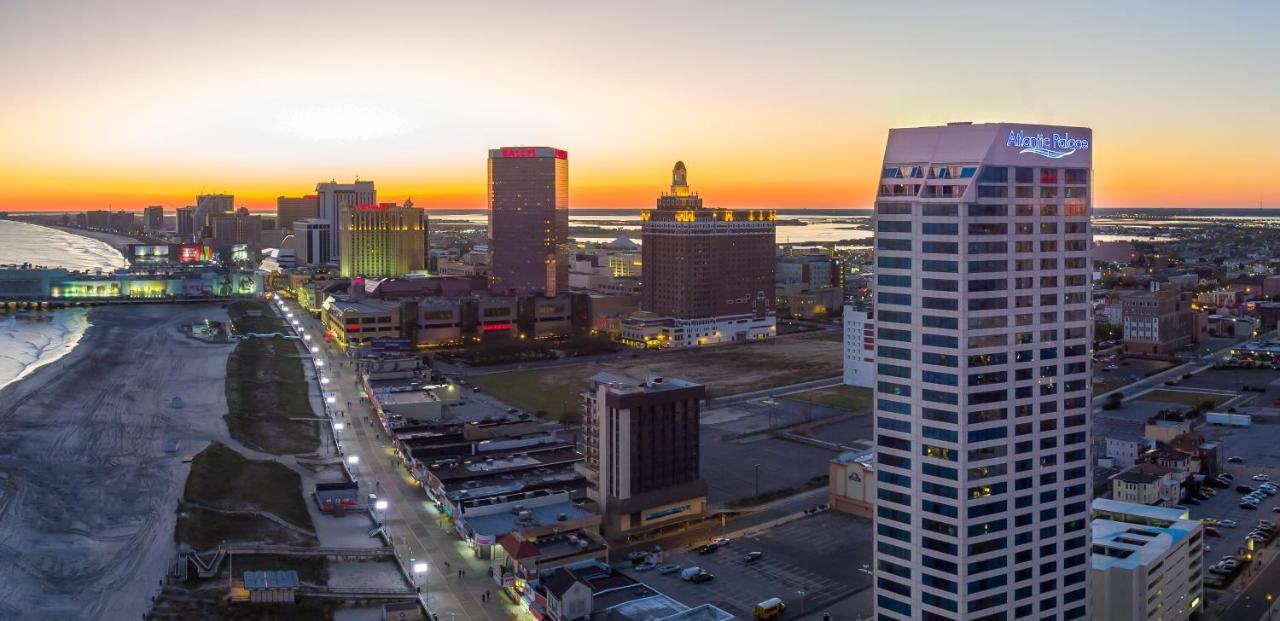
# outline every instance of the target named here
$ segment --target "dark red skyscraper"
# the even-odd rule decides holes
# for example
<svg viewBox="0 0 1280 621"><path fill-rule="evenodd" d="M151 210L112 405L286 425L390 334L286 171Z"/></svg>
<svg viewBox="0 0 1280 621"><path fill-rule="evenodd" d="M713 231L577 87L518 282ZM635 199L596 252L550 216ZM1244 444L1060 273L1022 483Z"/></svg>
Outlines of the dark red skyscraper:
<svg viewBox="0 0 1280 621"><path fill-rule="evenodd" d="M488 151L488 224L490 263L490 287L493 292L503 294L543 294L551 296L568 289L568 173L567 152L549 147L507 147Z"/></svg>

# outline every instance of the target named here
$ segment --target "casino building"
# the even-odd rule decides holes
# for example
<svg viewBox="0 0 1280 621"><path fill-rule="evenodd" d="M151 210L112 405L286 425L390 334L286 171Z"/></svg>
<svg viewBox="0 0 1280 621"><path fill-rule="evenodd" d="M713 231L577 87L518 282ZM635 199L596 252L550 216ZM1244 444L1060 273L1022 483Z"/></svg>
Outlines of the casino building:
<svg viewBox="0 0 1280 621"><path fill-rule="evenodd" d="M425 269L425 249L427 226L427 218L424 211L413 207L410 200L401 206L391 203L362 204L344 208L340 211L339 234L339 246L343 249L339 258L340 274L344 277L378 277L382 276L397 277Z"/></svg>
<svg viewBox="0 0 1280 621"><path fill-rule="evenodd" d="M1090 619L1089 435L1091 406L1090 219L1091 131L1085 127L955 123L944 126L890 130L875 207L876 485L876 616L885 620Z"/></svg>
<svg viewBox="0 0 1280 621"><path fill-rule="evenodd" d="M488 150L488 227L490 255L490 289L497 295L541 294L551 296L568 291L569 258L568 245L568 164L566 151L547 147L506 147Z"/></svg>
<svg viewBox="0 0 1280 621"><path fill-rule="evenodd" d="M673 168L671 190L658 198L656 209L642 212L642 254L641 311L622 321L623 342L640 347L685 347L725 342L761 339L774 336L776 328L774 308L775 246L775 212L771 210L739 210L704 207L701 196L690 192L685 164L678 161Z"/></svg>

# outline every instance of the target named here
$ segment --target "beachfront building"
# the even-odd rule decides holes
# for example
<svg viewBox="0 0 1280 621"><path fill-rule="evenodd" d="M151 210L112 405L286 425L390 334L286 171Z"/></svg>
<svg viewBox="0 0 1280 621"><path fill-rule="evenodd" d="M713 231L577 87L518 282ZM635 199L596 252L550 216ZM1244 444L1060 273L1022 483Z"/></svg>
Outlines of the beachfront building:
<svg viewBox="0 0 1280 621"><path fill-rule="evenodd" d="M1200 521L1191 519L1185 508L1155 507L1106 499L1095 499L1092 504L1093 513L1090 525L1092 538L1091 572L1093 620L1098 621L1186 621L1195 614L1204 612L1203 589L1204 574L1203 527Z"/></svg>
<svg viewBox="0 0 1280 621"><path fill-rule="evenodd" d="M148 206L144 208L143 219L143 230L147 233L156 233L164 231L164 210L163 206Z"/></svg>
<svg viewBox="0 0 1280 621"><path fill-rule="evenodd" d="M552 296L568 290L569 268L568 229L568 164L566 151L547 147L506 147L488 150L488 229L490 256L490 288L494 293L505 295L540 294Z"/></svg>
<svg viewBox="0 0 1280 621"><path fill-rule="evenodd" d="M149 299L256 297L263 293L263 274L245 270L222 271L209 267L186 267L167 270L151 267L144 273L134 273L122 270L108 275L69 271L62 268L41 268L17 266L2 266L0 270L0 302L59 302L72 303L117 301Z"/></svg>
<svg viewBox="0 0 1280 621"><path fill-rule="evenodd" d="M642 211L641 312L623 322L623 342L639 347L682 347L769 338L775 334L775 212L771 210L736 210L704 207L702 197L690 191L684 162L674 164L670 191L659 196L656 209Z"/></svg>
<svg viewBox="0 0 1280 621"><path fill-rule="evenodd" d="M1090 129L1078 127L955 123L945 126L890 130L875 207L876 444L876 615L881 620L1030 618L1060 621L1089 618L1088 543L1090 376Z"/></svg>
<svg viewBox="0 0 1280 621"><path fill-rule="evenodd" d="M411 201L401 206L391 203L369 204L343 208L340 212L339 233L339 246L344 249L339 260L341 277L365 276L370 277L388 276L397 277L425 269L425 252L427 217L422 209L413 208Z"/></svg>

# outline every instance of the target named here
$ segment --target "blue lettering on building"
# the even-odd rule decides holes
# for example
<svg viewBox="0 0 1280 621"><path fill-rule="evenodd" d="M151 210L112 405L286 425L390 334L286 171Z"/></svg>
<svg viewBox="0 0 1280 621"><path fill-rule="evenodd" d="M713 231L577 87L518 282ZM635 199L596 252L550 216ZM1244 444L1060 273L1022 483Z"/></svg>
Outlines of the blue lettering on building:
<svg viewBox="0 0 1280 621"><path fill-rule="evenodd" d="M1053 133L1047 136L1041 133L1028 134L1021 130L1010 130L1006 146L1020 148L1019 154L1030 153L1053 159L1058 159L1072 154L1078 151L1087 151L1089 147L1089 140L1070 137L1070 132L1058 133Z"/></svg>

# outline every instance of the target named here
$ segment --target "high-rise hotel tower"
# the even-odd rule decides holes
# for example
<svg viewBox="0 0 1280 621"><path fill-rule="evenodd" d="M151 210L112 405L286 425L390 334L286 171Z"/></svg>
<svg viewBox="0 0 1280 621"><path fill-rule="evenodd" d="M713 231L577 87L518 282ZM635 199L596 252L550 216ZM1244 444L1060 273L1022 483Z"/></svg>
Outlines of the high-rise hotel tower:
<svg viewBox="0 0 1280 621"><path fill-rule="evenodd" d="M506 147L488 150L488 226L490 261L490 289L496 294L540 294L551 296L567 291L569 258L568 241L568 160L566 151L547 147Z"/></svg>
<svg viewBox="0 0 1280 621"><path fill-rule="evenodd" d="M875 209L876 275L876 610L878 620L1084 620L1089 617L1090 387L1090 197L1092 137L1088 128L1035 125L954 123L945 126L890 130Z"/></svg>

